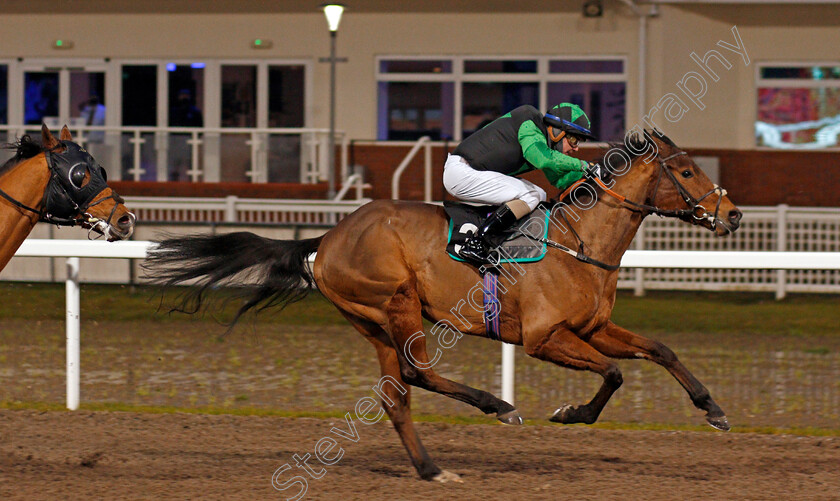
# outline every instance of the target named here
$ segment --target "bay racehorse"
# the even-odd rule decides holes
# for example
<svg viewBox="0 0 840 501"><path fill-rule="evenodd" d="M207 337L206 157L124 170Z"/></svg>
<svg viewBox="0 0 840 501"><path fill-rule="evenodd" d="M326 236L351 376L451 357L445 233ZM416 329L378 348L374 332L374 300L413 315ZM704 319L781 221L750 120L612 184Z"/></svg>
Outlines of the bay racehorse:
<svg viewBox="0 0 840 501"><path fill-rule="evenodd" d="M512 425L522 422L515 407L491 394L438 376L427 353L423 317L436 323L430 334L446 335L450 344L464 333L486 337L482 300L471 298L482 278L475 267L453 260L444 252L448 233L447 217L442 207L414 202L374 201L359 208L322 237L297 241L272 240L244 232L213 236L195 235L165 239L146 257L146 276L164 287L195 280L194 287L181 292L178 310L195 312L207 307L208 290L245 275L260 280L248 293L238 314L298 300L314 284L376 349L383 379L379 385L381 400L421 479L458 480L458 475L441 470L430 458L415 431L410 414L410 385L433 391L467 403ZM552 216L547 241L552 248L540 262L519 266L500 264L500 284L505 281L499 317L501 341L523 346L528 355L564 367L595 372L603 377L603 384L588 404L560 406L550 419L560 423L593 423L623 380L615 359L646 359L665 367L682 386L712 426L726 431L729 427L725 414L703 386L667 347L610 323L618 279L617 266L643 220L649 214L679 218L725 236L738 228L741 214L721 188L713 184L684 151L658 131L635 135L609 151L600 162L610 174L602 181L588 180L548 206ZM318 251L311 272L307 266L307 257Z"/></svg>
<svg viewBox="0 0 840 501"><path fill-rule="evenodd" d="M134 231L135 217L125 206L122 199L107 185L104 169L82 148L74 142L67 127L62 128L59 139L55 138L45 124L42 128L42 141L38 143L26 135L7 147L15 150L14 156L0 167L0 270L2 270L39 221L60 225L79 226L104 236L110 241L128 239Z"/></svg>

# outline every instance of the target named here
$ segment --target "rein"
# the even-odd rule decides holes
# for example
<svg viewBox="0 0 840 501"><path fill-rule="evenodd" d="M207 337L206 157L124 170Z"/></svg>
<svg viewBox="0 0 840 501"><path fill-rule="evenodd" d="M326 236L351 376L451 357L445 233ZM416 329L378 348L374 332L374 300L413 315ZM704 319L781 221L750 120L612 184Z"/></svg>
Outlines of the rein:
<svg viewBox="0 0 840 501"><path fill-rule="evenodd" d="M663 172L673 184L688 207L684 209L664 210L652 205L632 201L610 189L600 178L592 177L593 181L607 194L614 198L630 210L652 213L662 217L673 217L687 220L693 224L697 224L701 221L706 220L710 222L712 229L716 228L720 205L724 196L728 193L718 185L698 199L691 196L685 188L668 169L666 162L678 156L687 155L686 151L681 151L663 158L656 154L660 167L659 173L651 200L655 200L661 181ZM592 258L585 253L585 243L571 224L563 211L559 211L578 242L578 247L577 251L546 238L539 238L523 233L526 237L571 255L580 261L610 271L614 271L620 269L620 264L611 265ZM713 194L717 194L718 198L713 215L700 203ZM564 191L558 199L562 200L577 187L584 183L586 179L582 178Z"/></svg>
<svg viewBox="0 0 840 501"><path fill-rule="evenodd" d="M44 216L43 212L32 208L18 201L9 195L4 191L0 188L0 195L15 206L22 209L32 212L39 215L39 219Z"/></svg>

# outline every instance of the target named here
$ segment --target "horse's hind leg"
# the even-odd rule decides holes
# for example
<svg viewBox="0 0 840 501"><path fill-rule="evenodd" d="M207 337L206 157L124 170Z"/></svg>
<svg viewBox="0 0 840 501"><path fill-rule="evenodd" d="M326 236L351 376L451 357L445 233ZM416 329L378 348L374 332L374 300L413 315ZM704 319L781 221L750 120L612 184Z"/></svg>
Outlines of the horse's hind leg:
<svg viewBox="0 0 840 501"><path fill-rule="evenodd" d="M696 407L706 412L706 418L710 425L718 429L727 431L730 427L723 411L712 398L709 392L705 387L678 359L671 349L661 343L633 333L610 322L605 329L597 333L590 339L590 343L599 351L609 357L626 359L633 358L643 358L654 362L665 368L685 389Z"/></svg>
<svg viewBox="0 0 840 501"><path fill-rule="evenodd" d="M420 477L426 480L434 480L442 482L453 481L460 482L460 478L455 474L440 469L434 464L416 433L410 413L410 399L411 393L410 386L404 383L400 374L399 363L396 351L386 333L377 325L345 315L357 329L373 344L376 349L381 369L382 378L377 386L382 397L382 406L388 414L407 451L414 466Z"/></svg>
<svg viewBox="0 0 840 501"><path fill-rule="evenodd" d="M432 370L426 349L425 336L415 334L423 332L420 300L411 282L407 281L401 285L389 302L386 311L388 318L390 335L397 352L402 379L412 385L456 399L476 407L486 414L495 413L497 418L505 424L522 424L522 420L517 410L510 404L489 393L442 377Z"/></svg>
<svg viewBox="0 0 840 501"><path fill-rule="evenodd" d="M564 424L579 423L591 424L595 422L606 404L612 395L621 385L623 381L621 373L618 366L580 338L573 332L563 327L560 327L534 344L526 343L525 347L526 351L530 356L557 364L563 367L596 372L603 377L604 381L593 399L588 404L576 406L565 405L556 410L550 420Z"/></svg>

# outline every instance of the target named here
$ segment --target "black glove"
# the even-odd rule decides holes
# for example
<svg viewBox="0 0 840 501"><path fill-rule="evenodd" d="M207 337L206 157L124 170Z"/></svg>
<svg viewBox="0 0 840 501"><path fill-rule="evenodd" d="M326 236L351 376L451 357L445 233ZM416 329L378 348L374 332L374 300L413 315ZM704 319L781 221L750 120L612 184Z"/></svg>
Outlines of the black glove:
<svg viewBox="0 0 840 501"><path fill-rule="evenodd" d="M584 171L586 177L593 178L602 179L602 169L599 164L590 162L585 168Z"/></svg>

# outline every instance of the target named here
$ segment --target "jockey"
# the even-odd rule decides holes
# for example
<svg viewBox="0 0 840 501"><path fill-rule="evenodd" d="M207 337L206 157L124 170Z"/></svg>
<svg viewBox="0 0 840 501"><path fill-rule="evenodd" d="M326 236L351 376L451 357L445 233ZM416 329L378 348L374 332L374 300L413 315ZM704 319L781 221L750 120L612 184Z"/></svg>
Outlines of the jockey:
<svg viewBox="0 0 840 501"><path fill-rule="evenodd" d="M500 117L462 141L448 157L444 167L443 182L446 189L453 196L464 201L502 205L482 223L478 229L465 243L460 252L461 257L479 264L489 263L490 245L486 237L502 232L535 209L539 202L547 200L545 191L531 182L514 176L537 169L543 171L550 183L563 190L587 174L600 177L600 170L596 165L567 155L578 150L579 143L594 138L588 117L578 105L562 102L544 115L531 105L521 106Z"/></svg>

